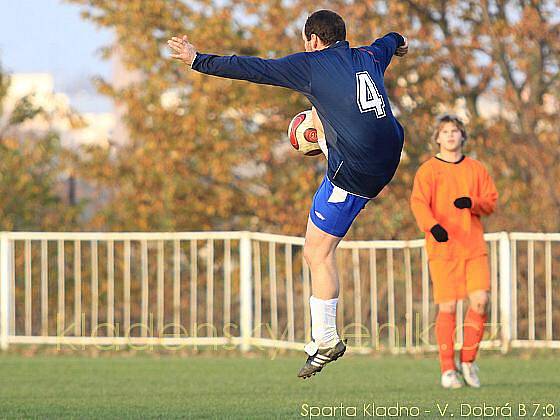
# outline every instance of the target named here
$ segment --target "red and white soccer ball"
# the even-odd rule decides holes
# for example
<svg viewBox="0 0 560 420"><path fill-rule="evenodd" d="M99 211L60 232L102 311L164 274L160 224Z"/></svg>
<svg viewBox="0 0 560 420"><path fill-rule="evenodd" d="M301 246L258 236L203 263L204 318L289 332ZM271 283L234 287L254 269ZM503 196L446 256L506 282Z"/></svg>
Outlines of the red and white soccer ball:
<svg viewBox="0 0 560 420"><path fill-rule="evenodd" d="M297 114L290 122L288 130L288 135L291 145L299 152L307 156L314 156L322 153L321 149L318 143L318 139L317 130L314 128L312 118L312 110L307 110Z"/></svg>

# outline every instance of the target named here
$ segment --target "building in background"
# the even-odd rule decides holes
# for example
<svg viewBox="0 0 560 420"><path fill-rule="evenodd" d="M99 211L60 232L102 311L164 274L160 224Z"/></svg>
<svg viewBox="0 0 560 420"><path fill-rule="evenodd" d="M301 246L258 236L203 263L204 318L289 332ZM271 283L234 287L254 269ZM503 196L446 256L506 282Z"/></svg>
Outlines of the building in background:
<svg viewBox="0 0 560 420"><path fill-rule="evenodd" d="M9 115L11 110L15 107L16 103L26 96L34 106L41 107L50 118L45 118L39 115L18 126L17 130L23 134L31 132L40 134L53 129L60 133L62 144L65 148L76 149L83 145L92 145L109 146L116 123L115 115L109 112L97 113L85 113L80 115L83 123L79 125L75 124L76 112L72 109L68 95L64 93L54 91L54 80L52 75L48 73L22 73L10 75L10 85L3 105L6 111L3 115Z"/></svg>
<svg viewBox="0 0 560 420"><path fill-rule="evenodd" d="M115 113L107 112L79 114L72 108L68 94L55 91L53 75L46 73L22 73L10 75L10 85L3 103L4 111L1 118L7 119L20 101L25 98L35 107L41 108L42 112L18 125L7 129L7 133L17 138L22 138L28 136L40 136L46 134L50 131L54 131L59 134L62 146L79 154L83 147L91 146L110 147L116 123ZM90 203L84 210L84 217L94 214L99 204L103 202L103 192L97 191L85 182L76 178L74 173L60 173L60 194L65 197L70 206L76 204L78 200L85 199ZM0 121L0 127L5 127L8 121Z"/></svg>

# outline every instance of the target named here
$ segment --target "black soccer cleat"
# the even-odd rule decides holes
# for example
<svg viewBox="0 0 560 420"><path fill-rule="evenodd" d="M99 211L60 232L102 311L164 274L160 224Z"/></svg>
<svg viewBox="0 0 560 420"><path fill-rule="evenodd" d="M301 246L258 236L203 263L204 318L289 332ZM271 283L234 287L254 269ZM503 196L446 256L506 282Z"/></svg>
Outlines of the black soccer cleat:
<svg viewBox="0 0 560 420"><path fill-rule="evenodd" d="M298 377L305 379L312 376L321 371L325 365L336 360L344 355L346 348L345 342L341 340L334 347L326 348L318 348L317 344L312 341L305 346L305 350L308 355L306 363L300 370L298 374Z"/></svg>

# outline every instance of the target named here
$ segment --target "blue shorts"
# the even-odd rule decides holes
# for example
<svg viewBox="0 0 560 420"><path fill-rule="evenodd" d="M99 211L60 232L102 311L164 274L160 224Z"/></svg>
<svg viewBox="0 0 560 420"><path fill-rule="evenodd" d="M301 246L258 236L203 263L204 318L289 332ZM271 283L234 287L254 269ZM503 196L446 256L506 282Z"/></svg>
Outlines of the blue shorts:
<svg viewBox="0 0 560 420"><path fill-rule="evenodd" d="M351 194L340 188L333 185L326 175L324 180L315 194L313 200L310 213L310 217L312 221L320 230L337 237L344 237L356 217L369 201L369 199Z"/></svg>

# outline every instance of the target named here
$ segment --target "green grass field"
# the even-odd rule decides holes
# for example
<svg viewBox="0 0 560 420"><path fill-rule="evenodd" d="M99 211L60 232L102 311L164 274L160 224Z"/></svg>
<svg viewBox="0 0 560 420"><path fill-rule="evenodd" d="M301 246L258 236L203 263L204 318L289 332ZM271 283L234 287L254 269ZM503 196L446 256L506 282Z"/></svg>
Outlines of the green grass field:
<svg viewBox="0 0 560 420"><path fill-rule="evenodd" d="M415 415L417 406L420 418L441 418L437 404L443 409L448 404L445 417L467 418L461 415L461 403L465 415L470 408L472 419L478 407L511 404L513 417L518 417L518 403L527 404L526 417L545 417L550 414L560 415L560 360L557 353L542 354L531 358L516 356L501 357L495 354L483 354L480 361L483 389L444 390L439 387L437 360L432 356L415 359L407 356L390 357L347 356L326 368L322 373L306 381L298 380L295 375L302 362L302 356L285 356L273 358L263 355L244 358L237 356L220 357L211 353L190 357L142 355L130 356L105 354L95 358L78 355L39 355L28 357L9 353L0 356L0 418L148 418L308 418L313 414L319 414L318 407L337 418L344 418L346 414L369 417L375 414L373 402L379 411L400 404L399 413ZM344 411L330 408L341 404L345 407Z"/></svg>

